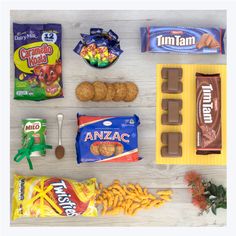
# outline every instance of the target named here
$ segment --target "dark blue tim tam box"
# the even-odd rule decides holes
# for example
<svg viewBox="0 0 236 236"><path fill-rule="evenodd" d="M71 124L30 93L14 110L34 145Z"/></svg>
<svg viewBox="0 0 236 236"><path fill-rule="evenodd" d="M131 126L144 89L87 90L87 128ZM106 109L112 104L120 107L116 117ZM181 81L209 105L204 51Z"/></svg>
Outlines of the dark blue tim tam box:
<svg viewBox="0 0 236 236"><path fill-rule="evenodd" d="M176 27L159 27L153 26L151 27L143 27L140 29L141 33L141 52L146 52L169 53L194 54L225 54L224 45L224 36L225 30L220 28L198 28Z"/></svg>

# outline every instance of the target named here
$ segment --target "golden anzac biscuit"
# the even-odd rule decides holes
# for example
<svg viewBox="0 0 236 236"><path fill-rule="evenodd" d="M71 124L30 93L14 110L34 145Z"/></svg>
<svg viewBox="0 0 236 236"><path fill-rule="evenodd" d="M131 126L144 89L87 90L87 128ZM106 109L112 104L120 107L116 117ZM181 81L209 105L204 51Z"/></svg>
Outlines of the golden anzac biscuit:
<svg viewBox="0 0 236 236"><path fill-rule="evenodd" d="M111 143L105 143L107 142L103 143L99 145L99 149L100 155L102 155L108 157L113 155L115 151L115 145Z"/></svg>
<svg viewBox="0 0 236 236"><path fill-rule="evenodd" d="M90 146L90 150L93 155L100 155L99 149L99 145L95 145L94 143Z"/></svg>
<svg viewBox="0 0 236 236"><path fill-rule="evenodd" d="M106 84L100 81L96 81L93 83L94 91L95 89L95 94L92 100L95 101L100 101L105 99L107 92L107 86L105 85Z"/></svg>
<svg viewBox="0 0 236 236"><path fill-rule="evenodd" d="M116 145L115 148L115 156L118 155L122 154L124 152L124 148L122 144L120 143Z"/></svg>
<svg viewBox="0 0 236 236"><path fill-rule="evenodd" d="M115 95L115 89L112 83L105 83L107 87L107 92L106 96L105 101L112 101Z"/></svg>
<svg viewBox="0 0 236 236"><path fill-rule="evenodd" d="M125 83L116 82L116 83L113 84L113 85L115 89L115 95L113 99L113 101L120 101L124 100L124 97L125 99L127 93L127 89Z"/></svg>
<svg viewBox="0 0 236 236"><path fill-rule="evenodd" d="M137 96L138 94L138 88L136 84L132 82L126 82L127 91L126 98L125 96L124 101L129 102L133 101Z"/></svg>
<svg viewBox="0 0 236 236"><path fill-rule="evenodd" d="M94 96L95 92L94 88L92 84L88 82L83 82L79 84L76 88L76 94L77 98L81 101L87 101L91 100Z"/></svg>

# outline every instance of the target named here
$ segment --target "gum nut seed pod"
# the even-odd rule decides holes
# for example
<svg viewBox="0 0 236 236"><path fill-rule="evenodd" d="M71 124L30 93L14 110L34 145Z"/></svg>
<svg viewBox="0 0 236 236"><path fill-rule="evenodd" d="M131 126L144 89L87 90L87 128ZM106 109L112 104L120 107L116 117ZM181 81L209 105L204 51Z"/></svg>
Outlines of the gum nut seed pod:
<svg viewBox="0 0 236 236"><path fill-rule="evenodd" d="M90 83L85 81L85 82L80 83L76 88L76 97L81 101L88 101L93 99L95 92L93 85Z"/></svg>
<svg viewBox="0 0 236 236"><path fill-rule="evenodd" d="M100 81L96 81L93 83L94 91L94 96L92 100L95 101L101 101L105 99L107 92L107 88L105 84L106 83L104 83Z"/></svg>
<svg viewBox="0 0 236 236"><path fill-rule="evenodd" d="M127 91L126 98L125 96L124 101L129 102L130 102L136 99L136 98L138 94L138 90L139 92L137 85L135 83L131 82L126 82Z"/></svg>
<svg viewBox="0 0 236 236"><path fill-rule="evenodd" d="M127 93L127 89L125 83L124 83L117 82L113 83L113 85L115 89L115 94L113 98L113 101L118 101L116 102L124 100L124 97L125 99Z"/></svg>

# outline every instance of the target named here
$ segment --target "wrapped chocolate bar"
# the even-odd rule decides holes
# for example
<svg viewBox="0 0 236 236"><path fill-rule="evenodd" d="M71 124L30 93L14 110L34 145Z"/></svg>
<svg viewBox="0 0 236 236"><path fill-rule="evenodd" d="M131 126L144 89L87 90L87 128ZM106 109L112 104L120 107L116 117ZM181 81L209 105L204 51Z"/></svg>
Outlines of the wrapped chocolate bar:
<svg viewBox="0 0 236 236"><path fill-rule="evenodd" d="M141 52L173 53L194 54L225 54L223 41L225 30L220 28L198 28L176 27L172 27L168 26L166 27L156 26L151 27L141 27Z"/></svg>
<svg viewBox="0 0 236 236"><path fill-rule="evenodd" d="M109 64L108 55L108 51L107 44L108 44L107 40L103 39L101 39L97 41L97 54L96 52L97 63L98 67L107 67Z"/></svg>
<svg viewBox="0 0 236 236"><path fill-rule="evenodd" d="M197 129L196 133L197 137L196 138L197 154L206 154L221 153L222 144L221 135L221 93L220 74L206 74L196 73L196 90L197 96L196 94L197 112Z"/></svg>

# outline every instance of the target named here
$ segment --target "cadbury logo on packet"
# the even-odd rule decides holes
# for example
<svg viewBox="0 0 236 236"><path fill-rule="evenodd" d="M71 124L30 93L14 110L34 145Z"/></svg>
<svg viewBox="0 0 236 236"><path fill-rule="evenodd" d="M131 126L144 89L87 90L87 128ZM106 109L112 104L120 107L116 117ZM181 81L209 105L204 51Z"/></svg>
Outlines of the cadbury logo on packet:
<svg viewBox="0 0 236 236"><path fill-rule="evenodd" d="M140 124L138 116L134 115L135 116L107 117L109 116L89 116L77 114L78 126L78 133L76 139L76 144L77 160L78 164L85 162L132 162L140 160L138 153L138 135L137 126Z"/></svg>
<svg viewBox="0 0 236 236"><path fill-rule="evenodd" d="M225 30L220 28L198 28L176 27L154 27L143 27L140 29L141 33L141 52L149 52L168 53L172 52L176 53L197 54L225 54L223 41Z"/></svg>

